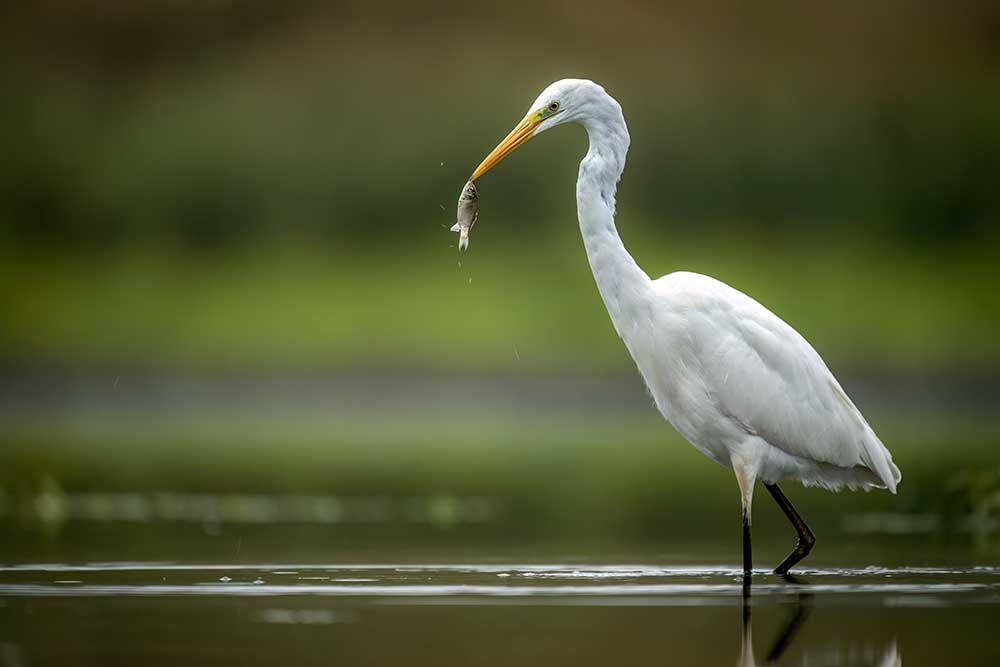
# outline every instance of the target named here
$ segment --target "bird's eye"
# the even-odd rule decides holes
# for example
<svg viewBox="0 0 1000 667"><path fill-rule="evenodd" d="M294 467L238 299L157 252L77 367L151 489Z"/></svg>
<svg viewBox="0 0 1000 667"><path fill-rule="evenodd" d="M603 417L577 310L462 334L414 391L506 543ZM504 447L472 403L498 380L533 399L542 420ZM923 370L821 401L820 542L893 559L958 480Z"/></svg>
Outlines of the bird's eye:
<svg viewBox="0 0 1000 667"><path fill-rule="evenodd" d="M559 103L560 102L556 101L549 104L548 109L550 112L554 112L558 110L559 106Z"/></svg>

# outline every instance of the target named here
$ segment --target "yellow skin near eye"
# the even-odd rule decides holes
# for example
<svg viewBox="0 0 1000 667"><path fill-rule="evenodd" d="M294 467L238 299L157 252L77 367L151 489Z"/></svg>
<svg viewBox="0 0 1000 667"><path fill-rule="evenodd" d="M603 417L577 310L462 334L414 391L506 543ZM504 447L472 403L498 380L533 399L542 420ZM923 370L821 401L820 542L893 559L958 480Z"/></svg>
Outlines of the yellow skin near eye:
<svg viewBox="0 0 1000 667"><path fill-rule="evenodd" d="M559 109L559 102L553 102L547 106L537 111L536 114L539 120L540 121L545 119L555 114Z"/></svg>

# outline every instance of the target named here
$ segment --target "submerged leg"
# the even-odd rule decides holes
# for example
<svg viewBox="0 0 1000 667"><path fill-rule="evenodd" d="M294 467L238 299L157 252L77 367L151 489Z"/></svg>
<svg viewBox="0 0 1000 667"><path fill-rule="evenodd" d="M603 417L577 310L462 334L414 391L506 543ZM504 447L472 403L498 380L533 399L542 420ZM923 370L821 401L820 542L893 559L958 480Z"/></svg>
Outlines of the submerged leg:
<svg viewBox="0 0 1000 667"><path fill-rule="evenodd" d="M790 568L807 556L811 550L816 540L815 536L784 494L776 484L765 483L764 485L796 530L798 534L798 540L795 549L774 570L775 574L783 575L787 574Z"/></svg>

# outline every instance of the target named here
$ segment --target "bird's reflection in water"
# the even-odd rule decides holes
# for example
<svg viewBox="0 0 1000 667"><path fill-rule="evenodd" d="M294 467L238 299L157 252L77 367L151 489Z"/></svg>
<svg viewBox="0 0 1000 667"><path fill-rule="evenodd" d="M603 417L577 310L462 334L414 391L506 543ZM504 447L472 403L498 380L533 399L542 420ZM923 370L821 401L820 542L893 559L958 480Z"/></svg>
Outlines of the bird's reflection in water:
<svg viewBox="0 0 1000 667"><path fill-rule="evenodd" d="M860 652L839 650L835 647L814 651L808 650L803 652L799 664L814 666L845 667L901 667L902 664L895 638L882 651L866 650ZM791 645L804 626L812 611L813 594L803 592L797 595L789 617L769 647L763 665L776 665ZM756 667L757 663L754 656L754 646L750 597L744 596L742 607L741 646L738 667Z"/></svg>

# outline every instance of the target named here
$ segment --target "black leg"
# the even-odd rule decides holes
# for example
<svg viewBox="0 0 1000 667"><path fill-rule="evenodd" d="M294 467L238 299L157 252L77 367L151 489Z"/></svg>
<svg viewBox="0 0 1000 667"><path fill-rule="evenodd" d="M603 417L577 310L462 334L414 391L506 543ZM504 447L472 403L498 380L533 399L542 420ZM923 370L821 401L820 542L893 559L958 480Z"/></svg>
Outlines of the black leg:
<svg viewBox="0 0 1000 667"><path fill-rule="evenodd" d="M807 556L815 543L816 538L805 522L776 484L765 484L764 485L797 531L798 539L795 549L774 570L775 574L783 575L787 574L790 568Z"/></svg>
<svg viewBox="0 0 1000 667"><path fill-rule="evenodd" d="M744 508L742 517L743 535L743 571L745 580L752 575L752 558L751 535L751 526L749 513L747 508Z"/></svg>

